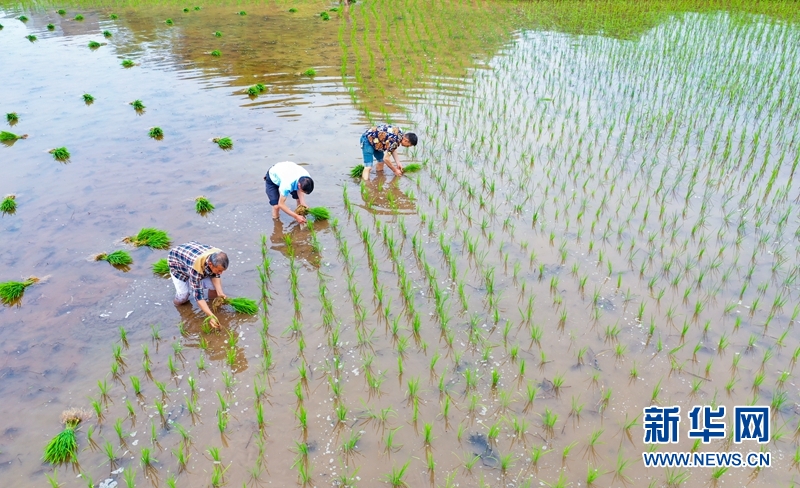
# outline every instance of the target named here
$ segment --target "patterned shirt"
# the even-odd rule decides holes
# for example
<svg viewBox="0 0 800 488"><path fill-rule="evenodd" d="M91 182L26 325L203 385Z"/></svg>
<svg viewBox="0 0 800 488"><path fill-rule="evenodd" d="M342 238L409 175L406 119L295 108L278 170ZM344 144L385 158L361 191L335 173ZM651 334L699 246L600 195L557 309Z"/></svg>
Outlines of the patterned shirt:
<svg viewBox="0 0 800 488"><path fill-rule="evenodd" d="M196 300L204 300L204 294L201 282L204 278L217 278L221 275L212 272L208 265L207 259L202 264L203 273L198 272L194 266L199 258L204 254L214 249L213 247L204 245L194 241L172 248L169 253L168 257L168 261L170 272L174 277L184 282L188 282L191 288L193 295Z"/></svg>
<svg viewBox="0 0 800 488"><path fill-rule="evenodd" d="M367 139L376 151L394 152L401 144L403 133L400 128L385 124L381 124L372 127L365 132Z"/></svg>

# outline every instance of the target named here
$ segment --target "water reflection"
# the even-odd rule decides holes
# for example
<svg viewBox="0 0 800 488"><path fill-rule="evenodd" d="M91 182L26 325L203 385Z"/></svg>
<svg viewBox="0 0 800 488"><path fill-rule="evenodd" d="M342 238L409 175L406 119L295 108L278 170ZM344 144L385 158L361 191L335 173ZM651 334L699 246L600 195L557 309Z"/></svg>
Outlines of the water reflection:
<svg viewBox="0 0 800 488"><path fill-rule="evenodd" d="M274 225L272 234L270 235L271 249L281 252L288 260L298 260L311 269L318 269L321 262L319 243L315 239L314 233L317 233L328 228L329 224L325 221L312 222L311 229L304 225L300 225L293 223L286 227L281 220L273 220Z"/></svg>
<svg viewBox="0 0 800 488"><path fill-rule="evenodd" d="M360 194L364 205L356 205L375 215L387 215L412 214L416 212L416 205L413 200L400 189L400 179L392 177L389 179L385 174L379 173L376 179L361 183Z"/></svg>
<svg viewBox="0 0 800 488"><path fill-rule="evenodd" d="M238 373L244 371L248 368L248 362L245 353L244 348L239 345L238 339L240 335L239 324L234 313L221 310L216 314L220 325L219 330L204 334L202 325L206 315L189 304L174 306L179 313L183 326L184 346L203 349L208 359L212 361L225 362L230 365L233 372ZM233 348L230 346L232 339L235 344Z"/></svg>

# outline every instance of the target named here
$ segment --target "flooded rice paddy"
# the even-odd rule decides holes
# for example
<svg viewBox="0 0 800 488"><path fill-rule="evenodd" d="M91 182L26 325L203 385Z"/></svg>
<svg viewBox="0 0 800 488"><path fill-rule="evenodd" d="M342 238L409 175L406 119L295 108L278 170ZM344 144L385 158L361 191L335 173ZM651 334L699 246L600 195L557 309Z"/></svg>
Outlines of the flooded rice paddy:
<svg viewBox="0 0 800 488"><path fill-rule="evenodd" d="M800 429L795 366L798 358L800 185L793 180L800 158L799 20L791 3L712 5L666 3L656 6L554 3L364 2L348 7L320 1L193 5L4 3L0 13L1 112L19 116L1 129L29 137L0 145L0 195L15 194L18 210L0 218L0 281L43 278L25 291L20 305L0 308L0 474L3 486L608 486L792 486L800 476ZM172 306L173 286L149 268L167 252L129 246L121 241L146 226L166 229L176 245L193 239L224 249L232 261L222 280L227 294L258 299L262 310L252 318L221 312L222 333L206 333L198 308ZM262 178L269 166L285 159L305 164L317 184L309 203L329 207L335 218L309 227L270 219ZM358 138L368 124L386 120L418 133L421 142L399 157L424 165L419 174L377 176L364 185L347 175L360 161ZM643 407L723 405L729 408L727 436L704 445L688 438L685 414L679 443L657 447L643 443ZM644 468L641 454L649 451L770 452L770 468ZM78 428L79 462L54 468L41 462L43 447L61 429L59 414L74 406L95 414ZM771 406L771 442L733 442L731 410L736 405ZM126 248L135 260L127 272L93 260L94 254ZM204 218L193 210L196 196L206 196L217 208ZM69 160L55 161L49 149L67 147ZM229 151L211 142L220 136L234 140ZM266 90L250 96L246 89L260 82ZM148 137L151 127L162 128L163 138Z"/></svg>

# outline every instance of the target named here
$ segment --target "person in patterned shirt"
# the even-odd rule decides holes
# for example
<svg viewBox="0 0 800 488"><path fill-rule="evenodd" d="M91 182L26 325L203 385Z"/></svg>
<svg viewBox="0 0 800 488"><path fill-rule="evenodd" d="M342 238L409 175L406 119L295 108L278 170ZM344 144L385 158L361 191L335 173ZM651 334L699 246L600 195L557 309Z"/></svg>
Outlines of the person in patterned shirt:
<svg viewBox="0 0 800 488"><path fill-rule="evenodd" d="M217 297L227 298L222 288L220 275L227 269L229 262L227 255L219 249L193 241L173 248L169 251L168 262L171 276L176 292L173 302L177 306L190 302L190 293L194 297L202 311L210 318L211 327L218 328L219 322L207 303L204 290L208 288L208 299L212 300Z"/></svg>
<svg viewBox="0 0 800 488"><path fill-rule="evenodd" d="M402 166L397 155L397 149L401 146L405 147L416 146L418 137L413 132L404 133L397 127L385 124L372 127L363 133L360 140L365 168L362 173L362 180L368 180L375 159L377 161L376 172L383 172L383 166L385 162L397 177L402 175ZM390 160L385 153L389 153L394 161L394 165Z"/></svg>

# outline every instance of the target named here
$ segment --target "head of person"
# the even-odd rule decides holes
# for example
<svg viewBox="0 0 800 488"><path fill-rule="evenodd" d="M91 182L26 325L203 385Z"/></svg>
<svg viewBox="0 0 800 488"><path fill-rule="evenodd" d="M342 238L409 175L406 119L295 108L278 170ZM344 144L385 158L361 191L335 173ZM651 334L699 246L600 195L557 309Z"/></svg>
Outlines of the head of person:
<svg viewBox="0 0 800 488"><path fill-rule="evenodd" d="M229 262L228 255L222 251L211 254L208 259L208 265L211 271L215 274L221 274L228 268Z"/></svg>
<svg viewBox="0 0 800 488"><path fill-rule="evenodd" d="M314 189L314 182L310 177L304 176L298 180L298 188L305 194L311 194Z"/></svg>
<svg viewBox="0 0 800 488"><path fill-rule="evenodd" d="M404 134L400 144L404 147L416 146L418 141L417 135L413 132L409 132Z"/></svg>

